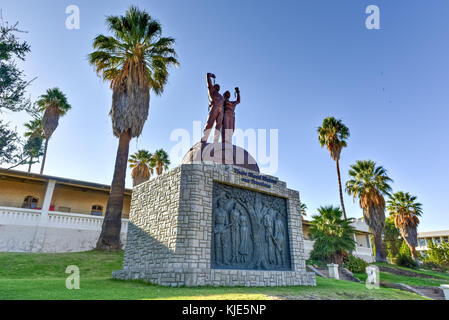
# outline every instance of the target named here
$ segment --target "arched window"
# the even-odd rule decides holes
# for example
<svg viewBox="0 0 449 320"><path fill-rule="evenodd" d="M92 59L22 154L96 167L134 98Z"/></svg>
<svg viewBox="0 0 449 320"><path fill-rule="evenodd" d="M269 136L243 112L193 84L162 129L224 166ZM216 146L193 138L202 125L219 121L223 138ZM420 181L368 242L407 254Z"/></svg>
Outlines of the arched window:
<svg viewBox="0 0 449 320"><path fill-rule="evenodd" d="M29 195L30 196L25 197L24 201L22 205L22 208L34 209L37 208L38 203L38 199L34 197Z"/></svg>
<svg viewBox="0 0 449 320"><path fill-rule="evenodd" d="M100 205L93 205L91 211L91 215L101 216L102 214L103 207Z"/></svg>

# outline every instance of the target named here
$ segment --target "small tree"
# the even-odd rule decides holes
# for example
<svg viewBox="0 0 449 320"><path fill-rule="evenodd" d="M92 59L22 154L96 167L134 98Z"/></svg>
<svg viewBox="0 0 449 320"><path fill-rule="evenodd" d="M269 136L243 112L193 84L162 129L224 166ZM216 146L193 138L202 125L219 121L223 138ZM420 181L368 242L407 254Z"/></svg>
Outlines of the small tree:
<svg viewBox="0 0 449 320"><path fill-rule="evenodd" d="M7 109L13 111L20 111L26 109L31 105L29 99L25 97L25 88L30 84L24 78L23 71L18 68L17 65L16 60L25 61L25 55L30 52L30 47L27 42L22 42L17 38L17 34L24 32L17 28L18 23L11 25L3 21L0 16L0 101L0 111L3 109Z"/></svg>
<svg viewBox="0 0 449 320"><path fill-rule="evenodd" d="M343 214L340 208L331 206L325 206L318 209L319 215L314 215L312 218L310 231L313 239L315 241L313 249L311 253L311 259L340 264L342 263L344 258L355 249L355 242L353 237L355 230L350 223L354 223L354 218L344 219Z"/></svg>
<svg viewBox="0 0 449 320"><path fill-rule="evenodd" d="M306 216L307 214L307 205L305 203L301 202L300 205L300 212L302 216Z"/></svg>
<svg viewBox="0 0 449 320"><path fill-rule="evenodd" d="M403 240L398 229L395 227L394 220L392 216L386 218L385 223L383 242L388 257L394 259L399 255L401 246L404 241Z"/></svg>
<svg viewBox="0 0 449 320"><path fill-rule="evenodd" d="M169 157L166 151L162 149L160 149L155 151L153 158L157 174L157 175L161 175L163 171L164 170L168 170L168 165L170 165L170 162Z"/></svg>
<svg viewBox="0 0 449 320"><path fill-rule="evenodd" d="M129 157L131 158L127 161L130 163L130 168L132 169L131 176L133 180L133 187L139 184L149 180L151 176L154 172L154 162L152 154L146 150L138 150L138 151Z"/></svg>
<svg viewBox="0 0 449 320"><path fill-rule="evenodd" d="M432 242L431 241L428 245L428 249L426 252L426 256L423 260L427 263L431 263L436 265L443 269L449 269L449 242L442 242L441 244L437 245Z"/></svg>

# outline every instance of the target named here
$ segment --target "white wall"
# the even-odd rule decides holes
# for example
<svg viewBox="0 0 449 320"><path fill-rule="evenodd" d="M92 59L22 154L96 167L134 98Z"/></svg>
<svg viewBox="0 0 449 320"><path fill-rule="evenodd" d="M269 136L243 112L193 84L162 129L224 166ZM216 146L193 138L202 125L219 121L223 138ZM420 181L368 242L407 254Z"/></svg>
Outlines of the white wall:
<svg viewBox="0 0 449 320"><path fill-rule="evenodd" d="M79 214L52 212L44 217L39 210L5 207L0 207L0 252L67 252L86 251L95 248L98 238L100 234L103 217L92 216ZM126 239L127 225L128 219L122 219L121 241L124 245Z"/></svg>

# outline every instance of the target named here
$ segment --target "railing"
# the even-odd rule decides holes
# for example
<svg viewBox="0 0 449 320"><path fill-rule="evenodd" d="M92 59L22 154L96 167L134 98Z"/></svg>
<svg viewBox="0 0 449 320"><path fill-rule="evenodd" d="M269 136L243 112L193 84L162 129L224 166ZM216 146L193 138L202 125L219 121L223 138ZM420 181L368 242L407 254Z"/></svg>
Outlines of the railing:
<svg viewBox="0 0 449 320"><path fill-rule="evenodd" d="M48 212L48 219L42 219L41 210L19 208L7 207L0 207L0 224L9 225L42 226L54 228L64 228L84 230L96 230L100 231L101 229L104 217L102 216L95 216L73 213L58 212L52 211ZM126 233L128 228L128 219L122 219L121 233Z"/></svg>
<svg viewBox="0 0 449 320"><path fill-rule="evenodd" d="M18 208L8 207L0 207L0 224L26 225L37 225L41 217L41 210L31 209Z"/></svg>
<svg viewBox="0 0 449 320"><path fill-rule="evenodd" d="M371 248L362 246L356 246L356 248L354 252L358 254L365 255L372 255L373 252Z"/></svg>

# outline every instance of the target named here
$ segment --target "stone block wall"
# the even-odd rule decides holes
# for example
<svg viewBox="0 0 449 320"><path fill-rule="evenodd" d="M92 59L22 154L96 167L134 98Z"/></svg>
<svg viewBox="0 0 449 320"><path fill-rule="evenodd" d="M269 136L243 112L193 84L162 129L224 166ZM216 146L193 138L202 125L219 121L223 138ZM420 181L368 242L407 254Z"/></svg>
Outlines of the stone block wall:
<svg viewBox="0 0 449 320"><path fill-rule="evenodd" d="M306 271L305 266L301 219L299 211L299 192L286 188L286 184L275 177L248 171L240 168L236 171L234 166L211 163L184 164L156 178L135 187L133 191L124 260L123 269L112 273L115 279L141 279L157 284L169 286L201 286L206 285L249 286L315 285L315 274ZM292 265L292 271L276 271L211 269L212 223L212 202L214 181L277 196L287 199L288 223L288 231ZM243 176L244 172L258 175L257 179ZM272 181L267 183L257 183L260 181Z"/></svg>

